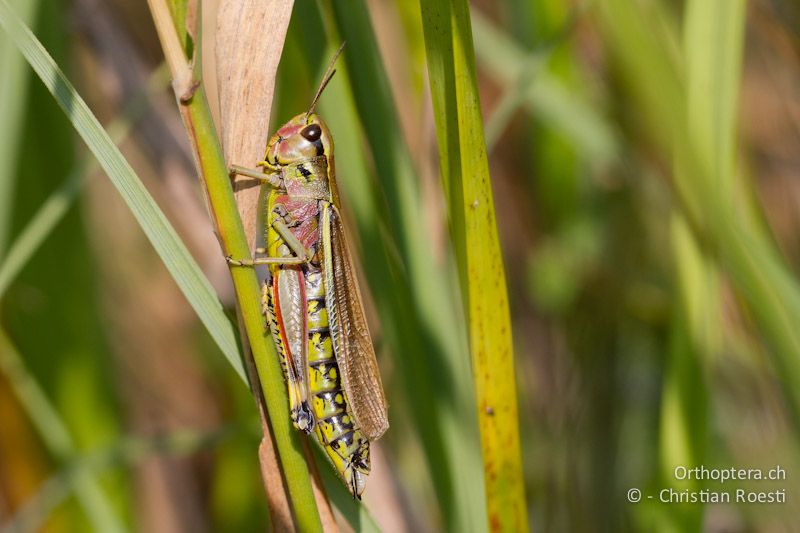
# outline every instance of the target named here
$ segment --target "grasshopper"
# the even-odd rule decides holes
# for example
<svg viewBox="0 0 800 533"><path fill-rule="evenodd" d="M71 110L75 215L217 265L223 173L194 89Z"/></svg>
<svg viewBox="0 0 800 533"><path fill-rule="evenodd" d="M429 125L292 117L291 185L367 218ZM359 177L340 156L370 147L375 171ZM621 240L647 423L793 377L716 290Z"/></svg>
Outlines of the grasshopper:
<svg viewBox="0 0 800 533"><path fill-rule="evenodd" d="M288 390L291 418L295 427L308 434L314 433L352 495L360 500L370 468L370 442L379 438L389 427L387 406L372 342L365 317L360 291L341 216L334 166L334 143L328 127L315 110L319 97L335 72L333 66L344 45L333 58L308 110L285 123L268 141L264 158L255 170L232 165L231 175L256 178L269 188L266 209L265 247L255 259L226 259L233 266L269 265L270 279L263 284L262 297L264 310L280 359Z"/></svg>

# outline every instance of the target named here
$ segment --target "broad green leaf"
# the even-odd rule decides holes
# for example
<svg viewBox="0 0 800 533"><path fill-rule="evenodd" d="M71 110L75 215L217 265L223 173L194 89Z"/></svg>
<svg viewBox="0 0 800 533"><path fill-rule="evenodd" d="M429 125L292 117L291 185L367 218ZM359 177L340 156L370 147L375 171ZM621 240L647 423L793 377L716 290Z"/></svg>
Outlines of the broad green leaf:
<svg viewBox="0 0 800 533"><path fill-rule="evenodd" d="M421 0L423 24L439 146L442 178L447 191L451 231L454 240L467 318L483 458L488 525L491 530L523 531L528 525L519 435L513 348L505 273L495 218L494 203L484 138L468 1Z"/></svg>

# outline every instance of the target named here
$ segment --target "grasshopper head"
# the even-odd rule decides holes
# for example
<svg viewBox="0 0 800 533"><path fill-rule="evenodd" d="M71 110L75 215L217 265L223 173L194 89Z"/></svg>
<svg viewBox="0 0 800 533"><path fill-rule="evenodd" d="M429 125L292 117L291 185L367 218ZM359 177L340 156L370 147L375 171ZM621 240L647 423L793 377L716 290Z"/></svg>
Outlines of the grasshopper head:
<svg viewBox="0 0 800 533"><path fill-rule="evenodd" d="M272 165L281 166L295 163L324 155L329 157L333 152L333 144L332 137L324 121L315 113L303 113L296 116L282 126L268 142L265 156L265 160Z"/></svg>
<svg viewBox="0 0 800 533"><path fill-rule="evenodd" d="M290 165L321 156L326 156L330 169L333 165L333 144L332 137L325 123L315 112L316 106L323 91L335 73L334 65L336 60L344 47L343 42L332 59L312 101L308 111L296 116L282 126L268 142L265 156L266 166L281 166Z"/></svg>

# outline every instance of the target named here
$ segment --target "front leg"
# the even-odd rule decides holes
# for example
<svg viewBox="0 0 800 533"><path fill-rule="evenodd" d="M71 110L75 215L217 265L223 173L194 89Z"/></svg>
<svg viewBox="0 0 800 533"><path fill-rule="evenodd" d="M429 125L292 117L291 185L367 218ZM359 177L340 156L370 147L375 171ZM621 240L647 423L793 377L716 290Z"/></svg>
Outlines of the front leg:
<svg viewBox="0 0 800 533"><path fill-rule="evenodd" d="M240 166L238 165L231 165L229 168L229 176L234 179L238 175L244 176L256 179L263 183L268 184L276 188L281 188L283 184L280 173L279 167L269 166L265 168L271 169L269 173L262 172L258 170Z"/></svg>

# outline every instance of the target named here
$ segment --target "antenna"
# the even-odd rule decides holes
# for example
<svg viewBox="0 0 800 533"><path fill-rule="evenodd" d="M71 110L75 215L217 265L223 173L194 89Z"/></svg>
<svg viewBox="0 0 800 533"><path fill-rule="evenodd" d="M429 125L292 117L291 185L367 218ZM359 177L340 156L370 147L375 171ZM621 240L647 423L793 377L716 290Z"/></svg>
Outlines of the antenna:
<svg viewBox="0 0 800 533"><path fill-rule="evenodd" d="M335 62L345 46L345 41L341 45L334 55L329 64L325 74L306 114L306 119L315 109L318 101L323 91L335 73L336 72L334 68Z"/></svg>

